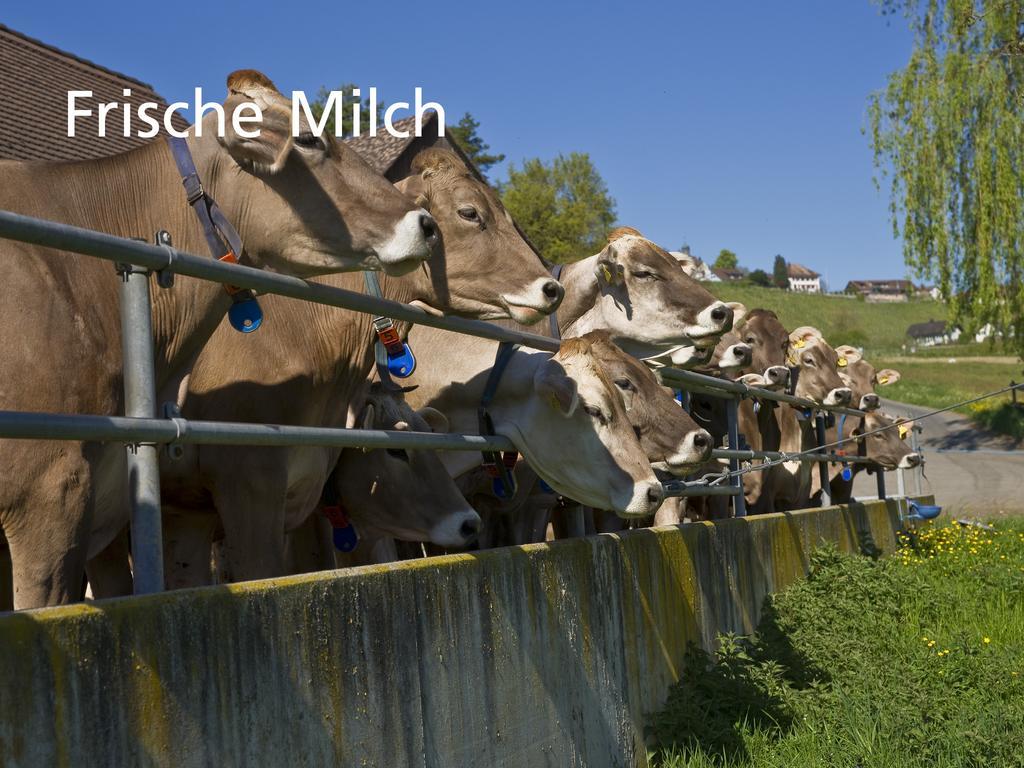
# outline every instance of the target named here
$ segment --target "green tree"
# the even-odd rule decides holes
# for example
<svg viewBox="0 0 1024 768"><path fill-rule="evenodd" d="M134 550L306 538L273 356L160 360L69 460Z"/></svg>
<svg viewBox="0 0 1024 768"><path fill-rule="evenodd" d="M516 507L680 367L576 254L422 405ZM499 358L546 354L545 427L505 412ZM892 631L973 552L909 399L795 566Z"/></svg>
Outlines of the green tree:
<svg viewBox="0 0 1024 768"><path fill-rule="evenodd" d="M1024 353L1024 5L1018 0L879 0L885 13L903 11L914 32L914 47L906 67L890 75L885 89L873 95L869 103L869 132L879 176L889 178L893 232L902 238L905 261L917 276L937 281L943 296L950 300L950 320L969 329L990 323L1013 339L1018 353Z"/></svg>
<svg viewBox="0 0 1024 768"><path fill-rule="evenodd" d="M494 165L501 162L505 159L505 155L489 153L490 146L478 135L479 123L470 113L466 112L455 126L446 126L446 135L456 143L459 147L474 163L482 175L486 176L486 172Z"/></svg>
<svg viewBox="0 0 1024 768"><path fill-rule="evenodd" d="M607 235L615 221L615 202L587 153L560 155L549 164L537 159L526 159L518 169L514 164L509 167L509 178L501 187L502 199L509 212L546 259L562 263L577 260L598 252L603 248Z"/></svg>
<svg viewBox="0 0 1024 768"><path fill-rule="evenodd" d="M772 281L776 288L789 289L788 267L784 258L780 253L774 257Z"/></svg>
<svg viewBox="0 0 1024 768"><path fill-rule="evenodd" d="M766 287L772 287L773 283L772 277L765 271L761 269L755 269L748 274L748 278L750 282L756 285Z"/></svg>
<svg viewBox="0 0 1024 768"><path fill-rule="evenodd" d="M736 254L730 250L726 249L721 249L713 265L714 268L729 269L736 269L738 265L738 258Z"/></svg>
<svg viewBox="0 0 1024 768"><path fill-rule="evenodd" d="M352 90L358 86L348 83L339 85L336 90L340 91L339 99L342 104L342 127L341 136L348 137L354 135L353 112L353 105L358 103L360 116L360 135L365 135L369 132L371 110L368 98L352 97ZM322 86L319 90L314 101L310 101L310 108L318 122L322 116L330 93L327 88ZM378 131L383 130L383 113L386 105L378 99L377 110L377 119ZM335 136L335 128L334 109L328 119L325 131Z"/></svg>

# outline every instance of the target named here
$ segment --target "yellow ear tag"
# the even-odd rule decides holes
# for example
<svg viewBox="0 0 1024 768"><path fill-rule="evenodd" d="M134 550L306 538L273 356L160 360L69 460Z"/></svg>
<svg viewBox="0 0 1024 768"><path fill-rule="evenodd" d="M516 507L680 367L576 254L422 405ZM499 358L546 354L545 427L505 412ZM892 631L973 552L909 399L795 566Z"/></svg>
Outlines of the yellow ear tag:
<svg viewBox="0 0 1024 768"><path fill-rule="evenodd" d="M802 339L798 339L798 340L794 342L794 346L799 349L804 347L806 344L805 340Z"/></svg>
<svg viewBox="0 0 1024 768"><path fill-rule="evenodd" d="M840 367L845 367L849 364L848 363L847 359L844 357L839 357L837 362L837 366Z"/></svg>
<svg viewBox="0 0 1024 768"><path fill-rule="evenodd" d="M791 353L787 355L787 362L791 365L796 365L797 361L795 357L792 353Z"/></svg>
<svg viewBox="0 0 1024 768"><path fill-rule="evenodd" d="M906 424L902 424L898 426L899 435L900 439L904 439L910 431L910 426Z"/></svg>
<svg viewBox="0 0 1024 768"><path fill-rule="evenodd" d="M878 378L879 384L884 385L888 384L889 378L888 376L883 376Z"/></svg>
<svg viewBox="0 0 1024 768"><path fill-rule="evenodd" d="M610 284L612 281L612 274L608 266L604 264L602 264L603 273L606 281Z"/></svg>

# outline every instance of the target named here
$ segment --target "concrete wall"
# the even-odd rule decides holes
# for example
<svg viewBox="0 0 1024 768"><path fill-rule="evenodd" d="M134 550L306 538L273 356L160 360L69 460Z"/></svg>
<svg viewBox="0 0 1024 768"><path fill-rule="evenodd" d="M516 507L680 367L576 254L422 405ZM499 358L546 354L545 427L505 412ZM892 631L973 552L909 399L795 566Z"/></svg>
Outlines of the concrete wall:
<svg viewBox="0 0 1024 768"><path fill-rule="evenodd" d="M764 596L804 575L812 548L824 539L853 551L866 535L888 553L895 547L896 503L878 503L650 530L267 581L48 609L0 616L0 766L19 766L423 766L442 768L497 766L633 766L644 764L643 715L659 707L678 672L687 640L711 644L717 631L751 631Z"/></svg>

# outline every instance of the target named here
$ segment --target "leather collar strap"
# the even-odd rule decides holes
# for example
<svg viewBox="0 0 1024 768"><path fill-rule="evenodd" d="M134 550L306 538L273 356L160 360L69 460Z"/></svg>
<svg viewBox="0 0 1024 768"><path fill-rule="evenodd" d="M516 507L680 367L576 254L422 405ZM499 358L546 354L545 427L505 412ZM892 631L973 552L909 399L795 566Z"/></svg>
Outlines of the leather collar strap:
<svg viewBox="0 0 1024 768"><path fill-rule="evenodd" d="M336 489L336 477L337 467L335 467L324 486L321 498L321 512L330 522L332 529L332 538L335 548L345 553L353 551L357 547L359 540L358 532L349 518Z"/></svg>
<svg viewBox="0 0 1024 768"><path fill-rule="evenodd" d="M198 217L212 256L217 260L229 263L238 263L243 247L240 236L221 211L214 200L205 191L185 139L174 136L167 136L167 140L181 178L187 201ZM247 333L257 330L262 322L262 314L253 291L225 284L224 288L234 301L229 313L229 320L235 329Z"/></svg>
<svg viewBox="0 0 1024 768"><path fill-rule="evenodd" d="M416 359L408 343L403 341L395 328L394 321L390 318L376 315L372 321L377 338L375 342L375 360L379 378L384 388L390 391L405 391L394 383L390 376L407 379L416 369ZM364 283L368 294L376 298L383 298L377 274L369 271L363 271Z"/></svg>
<svg viewBox="0 0 1024 768"><path fill-rule="evenodd" d="M491 436L495 435L492 419L488 409L493 400L502 376L513 356L520 346L510 342L500 342L495 362L490 371L478 408L478 419L479 433L484 436ZM511 471L514 467L518 456L517 451L506 451L503 456L499 451L483 451L484 468L492 478L495 494L501 498L512 498L516 489L514 477Z"/></svg>
<svg viewBox="0 0 1024 768"><path fill-rule="evenodd" d="M561 336L559 323L557 317L557 310L549 314L549 321L552 337L556 340L561 341ZM555 280L559 280L563 267L561 264L556 264L551 268L550 273Z"/></svg>

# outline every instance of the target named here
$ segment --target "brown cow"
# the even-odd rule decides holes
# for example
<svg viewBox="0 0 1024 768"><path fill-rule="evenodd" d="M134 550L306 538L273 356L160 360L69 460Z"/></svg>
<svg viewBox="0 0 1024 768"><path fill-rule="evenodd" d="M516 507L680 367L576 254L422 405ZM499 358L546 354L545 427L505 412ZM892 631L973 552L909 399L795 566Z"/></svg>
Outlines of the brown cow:
<svg viewBox="0 0 1024 768"><path fill-rule="evenodd" d="M270 296L265 308L274 321L241 346L227 326L218 330L196 364L182 408L185 418L351 428L360 410L374 362L372 319L370 315ZM412 176L398 183L432 212L439 227L442 246L422 270L398 279L381 279L385 298L428 306L437 311L480 317L538 319L556 307L563 291L513 225L499 199L450 152L429 149L415 158ZM322 490L338 460L339 449L317 447L261 448L242 446L203 446L187 449L184 461L164 462L165 511L169 548L183 547L185 555L170 553L169 561L187 561L194 548L180 522L194 523L192 512L219 513L225 532L224 551L234 578L249 579L280 575L288 571L284 534L300 526L315 509ZM322 280L327 284L359 291L362 276L338 275ZM428 350L415 349L422 368L434 365ZM180 573L173 584L181 587Z"/></svg>
<svg viewBox="0 0 1024 768"><path fill-rule="evenodd" d="M428 256L436 234L432 217L373 172L353 151L329 138L317 139L307 131L292 140L289 103L264 75L247 69L229 76L225 112L244 102L256 102L263 112L259 138L243 138L229 126L224 138L216 138L213 112L205 118L203 136L186 139L203 184L244 240L243 264L308 276L355 269L383 269L405 274ZM111 263L6 240L0 242L0 301L6 310L1 324L0 409L115 414L123 412L118 281ZM72 442L0 440L0 461L5 477L0 494L0 522L10 546L14 575L16 608L58 604L80 598L85 560L105 548L127 522L125 447ZM161 228L173 233L175 246L196 254L208 253L203 231L184 197L179 173L166 143L158 141L120 156L78 163L0 162L0 208L126 237L150 236ZM180 277L171 289L152 288L158 398L174 401L182 378L231 305L222 285Z"/></svg>

